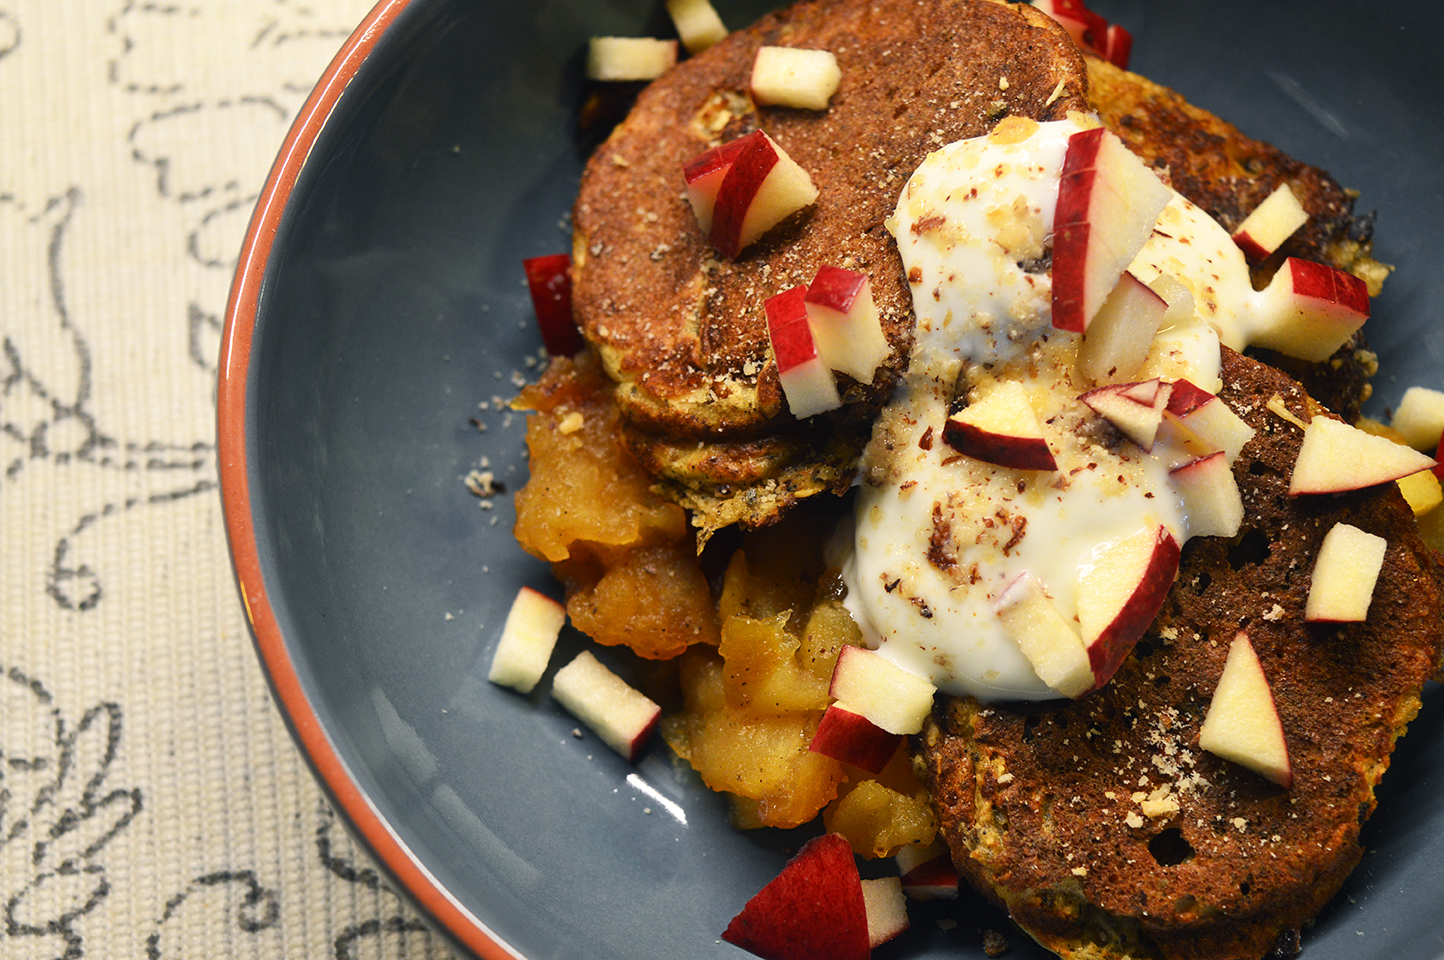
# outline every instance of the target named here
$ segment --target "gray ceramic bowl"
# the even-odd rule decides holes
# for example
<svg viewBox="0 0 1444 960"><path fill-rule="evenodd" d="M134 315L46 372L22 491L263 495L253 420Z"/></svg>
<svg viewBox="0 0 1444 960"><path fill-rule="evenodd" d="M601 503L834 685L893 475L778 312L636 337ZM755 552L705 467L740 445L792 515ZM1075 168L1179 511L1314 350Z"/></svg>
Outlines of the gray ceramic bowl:
<svg viewBox="0 0 1444 960"><path fill-rule="evenodd" d="M568 249L566 217L589 144L575 134L583 45L591 34L664 34L669 28L658 0L385 0L349 41L298 118L262 197L242 255L225 334L219 417L225 509L236 569L263 663L298 742L351 827L436 925L478 956L636 960L743 956L717 936L742 903L776 873L799 834L733 832L721 802L659 744L635 767L614 756L539 692L527 698L488 685L485 672L508 603L521 583L551 589L546 569L514 545L508 496L483 509L461 480L484 463L513 491L525 478L521 420L496 406L533 374L537 347L520 258ZM1255 0L1096 0L1096 10L1134 31L1134 67L1361 190L1360 209L1379 211L1377 255L1397 265L1369 329L1384 364L1373 407L1383 411L1412 383L1444 388L1444 273L1436 265L1444 206L1443 22L1433 1L1259 3ZM1444 944L1444 708L1434 691L1386 777L1363 865L1305 938L1307 958L1435 958ZM1003 918L966 893L957 904L915 908L913 930L877 952L880 957L981 957L980 928L1009 929ZM743 26L767 5L757 0L719 1L726 22ZM1043 955L1015 930L1011 956Z"/></svg>

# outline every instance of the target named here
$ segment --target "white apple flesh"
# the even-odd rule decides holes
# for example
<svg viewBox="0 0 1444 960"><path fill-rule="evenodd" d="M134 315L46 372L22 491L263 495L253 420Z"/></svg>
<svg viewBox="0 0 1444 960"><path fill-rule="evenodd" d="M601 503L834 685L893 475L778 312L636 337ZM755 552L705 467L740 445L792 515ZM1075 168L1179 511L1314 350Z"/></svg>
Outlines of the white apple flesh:
<svg viewBox="0 0 1444 960"><path fill-rule="evenodd" d="M1055 213L1052 264L1052 325L1060 329L1083 333L1153 231L1154 224L1173 194L1155 174L1112 133L1100 127L1072 134L1066 150Z"/></svg>
<svg viewBox="0 0 1444 960"><path fill-rule="evenodd" d="M1093 564L1080 571L1078 586L1078 616L1084 644L1088 651L1093 672L1100 686L1112 677L1162 607L1179 567L1180 547L1177 539L1162 525L1150 524L1109 544L1096 558Z"/></svg>
<svg viewBox="0 0 1444 960"><path fill-rule="evenodd" d="M1038 579L1026 571L1003 589L994 603L994 610L1007 636L1018 645L1040 679L1052 689L1065 697L1077 698L1099 686L1088 651L1076 627L1059 612Z"/></svg>
<svg viewBox="0 0 1444 960"><path fill-rule="evenodd" d="M750 87L754 101L762 105L818 110L826 110L841 81L841 72L834 53L824 50L771 46L762 46L757 50L750 79Z"/></svg>
<svg viewBox="0 0 1444 960"><path fill-rule="evenodd" d="M1079 349L1079 369L1090 382L1099 383L1109 380L1130 378L1140 369L1148 357L1151 345L1169 306L1164 298L1129 272L1124 272L1118 283L1105 300L1087 330Z"/></svg>
<svg viewBox="0 0 1444 960"><path fill-rule="evenodd" d="M527 693L533 689L545 671L565 621L565 609L561 603L525 585L518 592L508 612L488 673L488 681Z"/></svg>
<svg viewBox="0 0 1444 960"><path fill-rule="evenodd" d="M1170 482L1183 503L1189 536L1216 536L1233 537L1241 529L1244 513L1242 497L1226 454L1219 451L1191 461L1170 471Z"/></svg>
<svg viewBox="0 0 1444 960"><path fill-rule="evenodd" d="M666 0L665 6L684 47L692 54L700 53L726 37L728 31L710 0Z"/></svg>
<svg viewBox="0 0 1444 960"><path fill-rule="evenodd" d="M1171 385L1155 379L1133 383L1107 385L1082 394L1080 400L1111 423L1133 442L1146 451L1152 450L1171 391Z"/></svg>
<svg viewBox="0 0 1444 960"><path fill-rule="evenodd" d="M1308 221L1309 216L1287 183L1282 183L1246 216L1232 236L1235 242L1250 260L1262 260L1274 252L1294 233Z"/></svg>
<svg viewBox="0 0 1444 960"><path fill-rule="evenodd" d="M1260 322L1252 337L1253 345L1312 362L1322 362L1343 346L1368 318L1370 310L1367 288L1363 280L1338 269L1310 261L1289 257L1279 269L1263 292L1259 302Z"/></svg>
<svg viewBox="0 0 1444 960"><path fill-rule="evenodd" d="M944 426L943 439L952 448L969 457L1003 467L1030 470L1056 470L1057 464L1029 401L1025 387L1016 381L1008 380L999 382L980 398L949 417Z"/></svg>
<svg viewBox="0 0 1444 960"><path fill-rule="evenodd" d="M1172 384L1160 429L1160 437L1188 452L1191 457L1199 457L1222 450L1230 464L1255 434L1255 430L1218 397L1186 380L1178 380Z"/></svg>
<svg viewBox="0 0 1444 960"><path fill-rule="evenodd" d="M820 354L829 367L865 384L871 383L876 371L889 357L890 351L872 295L870 276L859 272L826 265L819 268L806 290L804 301L809 324Z"/></svg>
<svg viewBox="0 0 1444 960"><path fill-rule="evenodd" d="M888 732L839 701L828 706L809 744L809 750L861 769L873 774L878 774L894 755L903 739L901 735Z"/></svg>
<svg viewBox="0 0 1444 960"><path fill-rule="evenodd" d="M936 689L932 683L894 664L873 651L858 647L846 646L840 652L831 680L829 696L882 729L893 734L908 735L918 733L931 709Z"/></svg>
<svg viewBox="0 0 1444 960"><path fill-rule="evenodd" d="M1383 436L1366 432L1336 419L1320 414L1309 421L1290 479L1289 494L1296 495L1344 492L1389 482L1435 466L1436 462L1433 458Z"/></svg>
<svg viewBox="0 0 1444 960"><path fill-rule="evenodd" d="M788 156L784 150L763 131L759 130L740 138L744 141L721 182L717 194L708 235L711 243L722 256L731 259L773 227L816 201L817 190L807 172Z"/></svg>
<svg viewBox="0 0 1444 960"><path fill-rule="evenodd" d="M1315 560L1305 611L1305 621L1335 623L1362 622L1366 620L1373 594L1387 552L1387 540L1346 523L1336 523L1324 536Z"/></svg>
<svg viewBox="0 0 1444 960"><path fill-rule="evenodd" d="M1401 434L1406 442L1417 450L1431 452L1437 449L1444 434L1444 391L1416 386L1406 390L1392 417L1390 425Z"/></svg>
<svg viewBox="0 0 1444 960"><path fill-rule="evenodd" d="M840 407L842 403L831 371L819 353L804 303L806 289L800 285L769 298L764 304L770 340L777 365L779 378L792 416L802 419Z"/></svg>
<svg viewBox="0 0 1444 960"><path fill-rule="evenodd" d="M660 720L660 707L606 667L587 650L559 670L553 679L551 694L565 709L582 722L610 747L631 763L637 760Z"/></svg>
<svg viewBox="0 0 1444 960"><path fill-rule="evenodd" d="M1225 665L1213 695L1200 731L1199 744L1202 749L1245 767L1286 788L1292 786L1293 774L1285 736L1272 693L1255 650L1246 633L1240 632L1232 641Z"/></svg>
<svg viewBox="0 0 1444 960"><path fill-rule="evenodd" d="M677 63L677 41L643 37L621 37L603 36L590 38L586 69L586 76L592 80L608 82L649 81L659 77Z"/></svg>
<svg viewBox="0 0 1444 960"><path fill-rule="evenodd" d="M900 877L892 876L861 880L864 898L870 949L875 948L895 938L908 929L910 924Z"/></svg>

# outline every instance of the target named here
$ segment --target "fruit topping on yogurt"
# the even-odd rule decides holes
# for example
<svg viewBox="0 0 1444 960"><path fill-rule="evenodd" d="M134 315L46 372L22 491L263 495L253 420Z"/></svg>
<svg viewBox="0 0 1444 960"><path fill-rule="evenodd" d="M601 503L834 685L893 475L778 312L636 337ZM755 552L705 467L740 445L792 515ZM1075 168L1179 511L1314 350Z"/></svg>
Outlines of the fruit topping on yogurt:
<svg viewBox="0 0 1444 960"><path fill-rule="evenodd" d="M1180 549L1190 536L1236 534L1243 510L1230 465L1253 432L1220 398L1220 343L1237 350L1254 343L1313 360L1329 355L1351 336L1369 312L1361 281L1334 269L1290 259L1263 291L1252 288L1245 254L1226 230L1167 186L1092 117L1075 114L1053 123L1007 118L987 136L951 143L927 157L904 187L890 223L912 291L917 333L904 380L878 420L863 459L855 513L834 544L848 590L846 603L870 644L885 658L947 691L991 700L1078 697L1106 683L1156 615L1177 573Z"/></svg>

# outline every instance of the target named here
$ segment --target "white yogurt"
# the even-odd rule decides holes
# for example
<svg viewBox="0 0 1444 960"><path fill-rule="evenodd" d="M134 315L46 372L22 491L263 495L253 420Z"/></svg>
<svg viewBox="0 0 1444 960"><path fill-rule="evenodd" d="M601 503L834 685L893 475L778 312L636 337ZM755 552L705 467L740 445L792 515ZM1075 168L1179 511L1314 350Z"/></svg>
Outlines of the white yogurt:
<svg viewBox="0 0 1444 960"><path fill-rule="evenodd" d="M1038 125L1030 137L992 136L953 143L928 156L906 186L890 223L912 288L918 335L905 379L876 425L864 459L851 536L840 552L849 608L872 648L948 692L995 700L1056 698L1005 632L992 606L1004 587L1026 571L1038 578L1064 617L1076 618L1078 576L1105 547L1150 523L1163 524L1182 544L1188 527L1181 503L1168 484L1169 452L1150 454L1104 429L1077 397L1091 387L1075 372L1078 337L1051 327L1051 279L1045 262L1067 138L1090 121L1074 118ZM1247 340L1255 299L1243 255L1221 227L1180 196L1170 204L1132 270L1146 283L1162 272L1175 276L1192 295L1196 310L1173 311L1138 379L1186 377L1206 389L1218 389L1219 340L1240 348ZM962 456L942 442L943 427L961 376L974 401L1003 378L1022 382L1058 464L1057 472L1006 469Z"/></svg>

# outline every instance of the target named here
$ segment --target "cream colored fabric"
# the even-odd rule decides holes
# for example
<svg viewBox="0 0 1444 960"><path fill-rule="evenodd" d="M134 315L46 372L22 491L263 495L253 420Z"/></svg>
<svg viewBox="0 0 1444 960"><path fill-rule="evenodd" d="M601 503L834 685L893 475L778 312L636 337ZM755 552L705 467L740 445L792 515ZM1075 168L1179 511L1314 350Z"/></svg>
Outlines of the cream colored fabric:
<svg viewBox="0 0 1444 960"><path fill-rule="evenodd" d="M449 952L382 883L329 812L278 716L255 659L228 566L216 481L214 385L221 319L235 259L253 203L289 123L335 51L370 9L368 0L0 0L0 732L0 956L7 958L441 958Z"/></svg>

